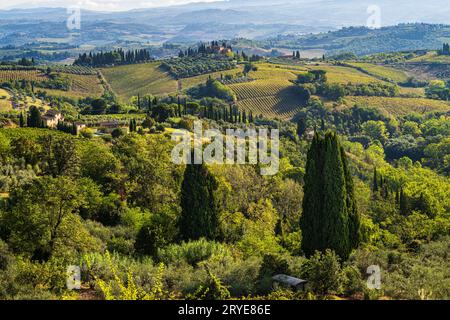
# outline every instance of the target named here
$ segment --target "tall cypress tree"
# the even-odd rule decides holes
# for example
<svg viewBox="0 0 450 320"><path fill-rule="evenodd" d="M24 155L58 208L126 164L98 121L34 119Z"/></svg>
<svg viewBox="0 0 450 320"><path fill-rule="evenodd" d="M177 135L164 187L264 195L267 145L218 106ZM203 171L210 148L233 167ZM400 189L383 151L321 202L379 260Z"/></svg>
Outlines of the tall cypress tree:
<svg viewBox="0 0 450 320"><path fill-rule="evenodd" d="M403 190L403 188L400 189L399 202L399 206L400 214L406 216L408 215L409 211L409 200L405 194Z"/></svg>
<svg viewBox="0 0 450 320"><path fill-rule="evenodd" d="M216 194L218 184L215 178L209 171L205 164L188 164L185 170L181 193L181 205L182 211L179 222L180 233L183 240L196 240L203 237L210 240L217 239L220 234L219 221L219 203Z"/></svg>
<svg viewBox="0 0 450 320"><path fill-rule="evenodd" d="M19 125L20 127L24 127L25 126L25 122L23 113L21 111L19 118Z"/></svg>
<svg viewBox="0 0 450 320"><path fill-rule="evenodd" d="M36 128L43 127L43 123L40 112L36 106L31 106L29 110L29 115L27 118L27 126Z"/></svg>
<svg viewBox="0 0 450 320"><path fill-rule="evenodd" d="M378 173L376 167L374 168L373 177L373 191L375 194L378 190Z"/></svg>
<svg viewBox="0 0 450 320"><path fill-rule="evenodd" d="M349 169L345 153L335 133L328 132L323 136L316 134L309 149L306 167L303 206L303 212L300 222L303 237L302 248L307 256L311 256L316 250L321 251L328 249L334 250L341 258L346 259L353 248L357 247L359 240L359 217L356 206L353 181Z"/></svg>

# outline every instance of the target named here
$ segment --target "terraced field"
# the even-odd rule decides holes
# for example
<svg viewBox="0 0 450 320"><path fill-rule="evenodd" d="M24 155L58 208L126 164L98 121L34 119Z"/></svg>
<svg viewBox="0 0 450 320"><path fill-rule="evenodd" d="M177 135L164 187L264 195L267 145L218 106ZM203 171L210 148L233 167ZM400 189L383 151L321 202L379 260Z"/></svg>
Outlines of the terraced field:
<svg viewBox="0 0 450 320"><path fill-rule="evenodd" d="M178 91L178 83L168 73L163 71L159 68L160 64L159 62L151 62L153 63L120 66L109 68L102 68L101 72L113 90L123 102L126 102L133 96L149 94L156 95L162 95Z"/></svg>
<svg viewBox="0 0 450 320"><path fill-rule="evenodd" d="M450 111L450 102L421 98L379 97L361 97L352 96L344 98L344 103L349 107L356 105L354 104L365 106L374 107L389 114L396 116L402 116L413 112L422 114L429 112L438 111L445 112Z"/></svg>

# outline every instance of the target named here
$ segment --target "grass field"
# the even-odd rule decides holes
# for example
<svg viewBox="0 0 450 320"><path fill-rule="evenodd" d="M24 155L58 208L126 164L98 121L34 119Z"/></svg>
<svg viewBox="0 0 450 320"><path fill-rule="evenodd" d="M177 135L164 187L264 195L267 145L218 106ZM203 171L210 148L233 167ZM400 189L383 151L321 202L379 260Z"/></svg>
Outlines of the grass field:
<svg viewBox="0 0 450 320"><path fill-rule="evenodd" d="M11 96L9 92L5 90L0 88L0 112L8 111L12 110Z"/></svg>
<svg viewBox="0 0 450 320"><path fill-rule="evenodd" d="M369 74L381 79L388 79L398 83L400 82L404 82L408 80L408 76L402 71L389 67L382 66L374 64L366 63L355 62L353 63L347 63L350 65L360 69Z"/></svg>
<svg viewBox="0 0 450 320"><path fill-rule="evenodd" d="M163 71L159 68L160 62L151 62L153 63L128 65L100 69L102 73L114 92L118 95L119 99L126 102L133 96L149 94L156 95L162 95L178 91L178 83L166 72Z"/></svg>
<svg viewBox="0 0 450 320"><path fill-rule="evenodd" d="M352 96L344 98L344 103L349 107L355 106L355 104L363 106L373 107L392 115L397 116L403 116L412 112L424 114L428 112L439 111L443 112L450 111L450 102L421 98L379 97L361 97Z"/></svg>

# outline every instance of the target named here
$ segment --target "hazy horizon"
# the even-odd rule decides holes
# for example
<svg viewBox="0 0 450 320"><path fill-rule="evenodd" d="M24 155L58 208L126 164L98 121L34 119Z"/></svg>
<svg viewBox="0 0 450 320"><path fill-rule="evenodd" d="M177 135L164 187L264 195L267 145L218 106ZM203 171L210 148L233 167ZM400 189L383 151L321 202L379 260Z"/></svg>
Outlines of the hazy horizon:
<svg viewBox="0 0 450 320"><path fill-rule="evenodd" d="M71 6L79 6L83 9L87 10L112 12L133 10L138 9L143 9L181 5L192 3L205 3L227 1L229 0L131 0L129 1L113 0L39 0L10 0L0 4L0 10L26 9L47 8L63 8Z"/></svg>

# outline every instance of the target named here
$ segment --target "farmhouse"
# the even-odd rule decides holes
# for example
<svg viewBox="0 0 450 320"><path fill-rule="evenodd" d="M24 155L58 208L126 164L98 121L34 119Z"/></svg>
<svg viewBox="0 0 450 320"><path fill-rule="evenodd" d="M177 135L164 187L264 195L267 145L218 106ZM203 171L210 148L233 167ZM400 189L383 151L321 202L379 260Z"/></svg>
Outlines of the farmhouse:
<svg viewBox="0 0 450 320"><path fill-rule="evenodd" d="M99 128L101 132L107 133L111 133L112 131L120 126L118 121L114 120L110 121L102 122L99 124Z"/></svg>
<svg viewBox="0 0 450 320"><path fill-rule="evenodd" d="M86 128L86 124L85 124L81 122L75 122L74 125L76 129L77 134L78 133L85 128Z"/></svg>
<svg viewBox="0 0 450 320"><path fill-rule="evenodd" d="M42 117L42 119L44 123L45 126L49 128L56 128L58 124L58 122L63 121L64 121L64 116L59 112L55 110L48 110Z"/></svg>

